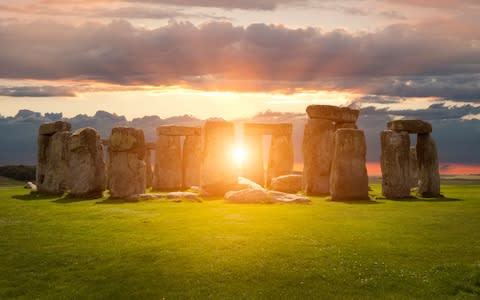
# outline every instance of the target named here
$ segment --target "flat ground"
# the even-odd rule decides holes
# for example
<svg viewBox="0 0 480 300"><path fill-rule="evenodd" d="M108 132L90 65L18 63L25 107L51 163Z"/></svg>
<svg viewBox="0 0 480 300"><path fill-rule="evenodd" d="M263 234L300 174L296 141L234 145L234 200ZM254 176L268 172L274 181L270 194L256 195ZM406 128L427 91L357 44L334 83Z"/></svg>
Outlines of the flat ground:
<svg viewBox="0 0 480 300"><path fill-rule="evenodd" d="M112 202L107 199L85 200L42 196L33 194L12 182L2 182L0 188L0 298L57 299L96 298L137 298L141 299L212 298L216 299L291 298L413 298L480 297L480 182L448 180L441 188L447 198L394 201L383 199L360 203L331 202L324 198L313 198L313 205L247 205L227 204L220 200L212 200L201 203L177 203L154 201L135 203ZM379 196L379 183L372 183L372 196Z"/></svg>

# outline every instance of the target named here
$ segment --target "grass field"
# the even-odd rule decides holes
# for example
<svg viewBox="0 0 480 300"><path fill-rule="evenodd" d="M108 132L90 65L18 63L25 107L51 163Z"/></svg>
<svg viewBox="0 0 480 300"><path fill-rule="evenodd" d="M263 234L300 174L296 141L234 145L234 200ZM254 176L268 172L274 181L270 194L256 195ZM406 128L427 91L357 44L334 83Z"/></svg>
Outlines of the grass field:
<svg viewBox="0 0 480 300"><path fill-rule="evenodd" d="M9 182L0 185L0 299L20 298L33 299L81 299L88 298L163 299L191 298L198 299L264 298L279 299L357 298L480 298L480 183L463 184L459 181L441 186L446 198L426 200L393 201L382 199L357 204L328 201L324 198L313 198L313 205L247 205L225 204L221 199L200 203L179 203L152 201L133 203L114 202L104 199L78 201L67 198L39 196ZM372 196L379 195L379 184L374 182Z"/></svg>

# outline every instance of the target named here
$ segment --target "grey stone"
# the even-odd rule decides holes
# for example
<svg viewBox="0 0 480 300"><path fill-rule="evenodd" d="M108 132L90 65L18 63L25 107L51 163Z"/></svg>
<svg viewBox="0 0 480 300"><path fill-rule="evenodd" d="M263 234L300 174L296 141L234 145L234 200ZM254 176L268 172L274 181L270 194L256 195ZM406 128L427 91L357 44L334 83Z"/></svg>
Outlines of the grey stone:
<svg viewBox="0 0 480 300"><path fill-rule="evenodd" d="M201 153L202 147L201 140L201 136L186 136L183 146L183 184L182 184L184 188L189 188L192 186L198 186L200 183L200 171Z"/></svg>
<svg viewBox="0 0 480 300"><path fill-rule="evenodd" d="M270 149L269 156L269 161L267 171L267 186L269 186L272 178L277 177L283 175L287 175L292 173L293 169L294 158L293 151L293 144L291 136L272 136Z"/></svg>
<svg viewBox="0 0 480 300"><path fill-rule="evenodd" d="M309 105L306 110L308 116L312 119L324 119L333 121L341 123L356 123L359 115L359 110L346 107L342 107L327 105Z"/></svg>
<svg viewBox="0 0 480 300"><path fill-rule="evenodd" d="M230 191L226 193L224 197L225 201L232 203L247 204L256 204L254 203L263 204L283 203L302 204L308 204L312 202L307 197L291 194L275 191L268 191L264 189L251 189L247 188L242 190L236 191Z"/></svg>
<svg viewBox="0 0 480 300"><path fill-rule="evenodd" d="M423 197L440 197L440 183L439 164L437 151L435 142L430 134L419 134L417 138L416 150L418 162L419 182L418 193Z"/></svg>
<svg viewBox="0 0 480 300"><path fill-rule="evenodd" d="M38 157L36 175L36 179L38 191L55 194L60 194L66 192L70 186L70 171L68 162L69 156L68 146L71 133L70 131L59 131L50 136L44 135L39 135L38 140Z"/></svg>
<svg viewBox="0 0 480 300"><path fill-rule="evenodd" d="M37 186L33 183L29 181L30 182L27 182L24 186L25 189L31 189L33 191L37 191Z"/></svg>
<svg viewBox="0 0 480 300"><path fill-rule="evenodd" d="M405 131L409 133L424 134L433 132L432 131L432 127L430 123L420 120L394 120L396 121L391 121L387 123L387 125L388 129L396 131Z"/></svg>
<svg viewBox="0 0 480 300"><path fill-rule="evenodd" d="M157 128L156 132L158 136L200 136L201 134L201 127L184 126L178 125L164 125Z"/></svg>
<svg viewBox="0 0 480 300"><path fill-rule="evenodd" d="M278 191L286 193L296 193L302 190L302 175L295 174L291 174L289 175L285 175L273 178L272 179L270 187L271 190Z"/></svg>
<svg viewBox="0 0 480 300"><path fill-rule="evenodd" d="M330 120L314 119L309 119L305 127L302 151L303 151L304 162L303 179L303 186L304 190L307 195L328 195L330 191L330 184L329 186L331 166L333 158L334 148L334 142L335 126Z"/></svg>
<svg viewBox="0 0 480 300"><path fill-rule="evenodd" d="M410 140L408 132L397 132L389 130L381 131L381 159L382 181L382 194L386 197L391 199L404 198L410 197Z"/></svg>
<svg viewBox="0 0 480 300"><path fill-rule="evenodd" d="M244 123L244 135L277 135L284 136L282 135L288 136L292 135L292 128L293 128L291 123Z"/></svg>
<svg viewBox="0 0 480 300"><path fill-rule="evenodd" d="M335 148L330 179L331 196L333 201L342 200L365 200L369 199L368 194L368 177L365 163L366 151L366 147L364 131L355 129L338 129L335 134Z"/></svg>
<svg viewBox="0 0 480 300"><path fill-rule="evenodd" d="M355 124L357 123L337 123L336 122L335 127L336 130L344 128L354 129L358 129L357 125Z"/></svg>
<svg viewBox="0 0 480 300"><path fill-rule="evenodd" d="M241 189L249 188L252 189L264 189L263 186L262 186L255 182L247 178L243 177L238 177L238 184Z"/></svg>
<svg viewBox="0 0 480 300"><path fill-rule="evenodd" d="M263 186L265 183L265 175L263 155L263 137L260 135L245 135L243 141L247 157L242 166L242 175L245 177L250 179Z"/></svg>
<svg viewBox="0 0 480 300"><path fill-rule="evenodd" d="M105 180L105 163L103 157L103 145L100 136L96 130L92 128L83 128L74 132L69 139L69 168L72 175L70 185L71 191L71 195L78 197L101 197L106 185Z"/></svg>
<svg viewBox="0 0 480 300"><path fill-rule="evenodd" d="M171 192L166 195L167 200L168 199L179 200L188 200L197 202L201 202L202 201L198 194L190 192Z"/></svg>
<svg viewBox="0 0 480 300"><path fill-rule="evenodd" d="M219 120L207 120L202 130L202 148L200 174L200 184L202 193L214 196L223 195L233 187L237 185L238 172L232 159L232 155L234 144L234 127L233 123Z"/></svg>
<svg viewBox="0 0 480 300"><path fill-rule="evenodd" d="M55 121L57 122L53 122L45 123L41 124L39 128L39 135L44 135L51 136L57 132L66 131L71 131L71 124L63 121Z"/></svg>
<svg viewBox="0 0 480 300"><path fill-rule="evenodd" d="M138 194L144 194L146 186L146 165L144 161L145 151L145 142L142 130L129 127L118 127L113 129L109 141L108 178L108 186L111 198L124 198L126 199Z"/></svg>
<svg viewBox="0 0 480 300"><path fill-rule="evenodd" d="M153 189L158 191L177 190L182 189L182 162L181 143L180 136L173 136L159 135L157 138L156 154L155 171Z"/></svg>

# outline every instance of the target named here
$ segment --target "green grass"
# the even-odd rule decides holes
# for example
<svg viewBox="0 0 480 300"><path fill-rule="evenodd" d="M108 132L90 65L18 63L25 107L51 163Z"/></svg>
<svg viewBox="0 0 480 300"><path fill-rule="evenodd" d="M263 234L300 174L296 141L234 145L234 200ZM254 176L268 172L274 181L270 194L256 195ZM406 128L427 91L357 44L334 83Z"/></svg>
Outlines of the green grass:
<svg viewBox="0 0 480 300"><path fill-rule="evenodd" d="M313 205L236 205L217 200L200 203L177 203L154 201L135 203L117 203L102 199L81 201L65 198L39 196L17 186L0 186L0 298L51 299L117 298L160 299L192 298L197 299L265 298L276 299L359 298L480 298L480 184L456 184L441 186L446 199L392 201L383 199L359 204L327 201L323 198L313 198ZM379 184L373 184L373 195L379 195Z"/></svg>

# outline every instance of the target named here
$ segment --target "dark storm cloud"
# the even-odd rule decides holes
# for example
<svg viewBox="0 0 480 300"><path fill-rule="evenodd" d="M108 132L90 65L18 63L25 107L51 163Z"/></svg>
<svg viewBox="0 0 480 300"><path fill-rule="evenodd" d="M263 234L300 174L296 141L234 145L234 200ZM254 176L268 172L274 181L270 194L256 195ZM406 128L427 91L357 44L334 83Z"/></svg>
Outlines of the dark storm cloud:
<svg viewBox="0 0 480 300"><path fill-rule="evenodd" d="M480 65L480 44L476 41L480 36L480 32L469 31L470 38L453 34L431 34L428 26L394 25L374 33L352 33L341 30L325 32L312 28L296 29L264 24L253 24L247 27L234 26L228 22L212 22L197 26L190 23L171 22L166 26L151 30L142 28L136 28L126 21L116 21L107 25L92 23L78 27L48 23L0 25L0 43L2 47L0 54L0 78L17 79L71 79L97 81L129 85L180 85L201 89L248 91L283 91L305 89L326 89L350 91L382 96L417 97L440 97L456 100L478 101Z"/></svg>
<svg viewBox="0 0 480 300"><path fill-rule="evenodd" d="M0 96L19 97L74 97L76 96L74 91L67 87L49 86L28 86L8 87L0 86Z"/></svg>
<svg viewBox="0 0 480 300"><path fill-rule="evenodd" d="M435 103L424 109L412 109L394 110L383 108L380 109L373 106L368 106L361 109L362 115L369 116L374 116L378 115L383 116L387 115L409 119L421 119L430 121L435 120L460 119L467 116L480 114L480 107L471 105L470 104L449 106L444 103Z"/></svg>

